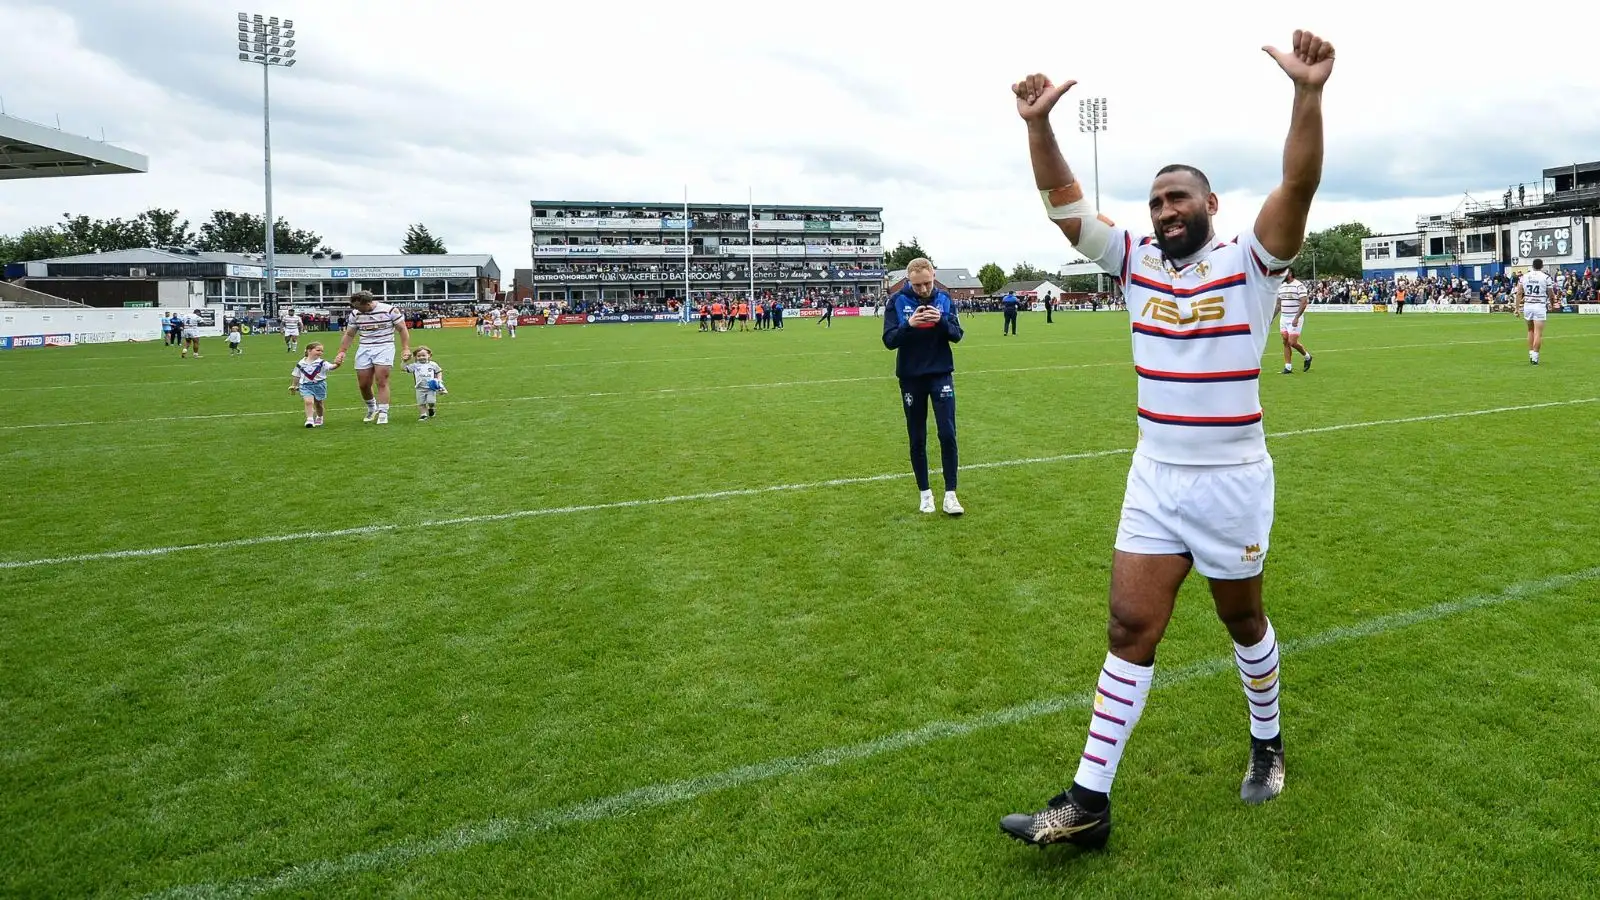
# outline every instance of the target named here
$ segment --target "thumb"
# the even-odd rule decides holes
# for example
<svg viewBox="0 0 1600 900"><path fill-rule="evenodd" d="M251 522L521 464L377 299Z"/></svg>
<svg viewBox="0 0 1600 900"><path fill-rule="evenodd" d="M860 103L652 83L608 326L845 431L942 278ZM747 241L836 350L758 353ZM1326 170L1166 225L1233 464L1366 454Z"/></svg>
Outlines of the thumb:
<svg viewBox="0 0 1600 900"><path fill-rule="evenodd" d="M1077 82L1074 80L1068 80L1055 88L1051 93L1052 99L1058 99L1070 90Z"/></svg>

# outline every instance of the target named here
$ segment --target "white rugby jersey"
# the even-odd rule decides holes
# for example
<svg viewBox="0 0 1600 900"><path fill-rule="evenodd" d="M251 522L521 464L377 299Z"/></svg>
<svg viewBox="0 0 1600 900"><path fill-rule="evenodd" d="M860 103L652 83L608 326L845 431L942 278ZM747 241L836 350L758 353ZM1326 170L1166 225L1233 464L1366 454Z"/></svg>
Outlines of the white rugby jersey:
<svg viewBox="0 0 1600 900"><path fill-rule="evenodd" d="M302 319L297 315L291 315L283 319L283 328L285 333L292 334L298 334L302 326Z"/></svg>
<svg viewBox="0 0 1600 900"><path fill-rule="evenodd" d="M330 364L326 359L313 359L306 357L295 363L292 374L297 375L299 382L317 382L326 381Z"/></svg>
<svg viewBox="0 0 1600 900"><path fill-rule="evenodd" d="M1298 280L1291 283L1285 282L1278 289L1276 293L1276 299L1279 304L1282 318L1286 321L1291 321L1302 312L1305 306L1308 294L1308 290L1304 282Z"/></svg>
<svg viewBox="0 0 1600 900"><path fill-rule="evenodd" d="M1531 270L1520 276L1518 283L1522 290L1524 303L1536 303L1543 304L1548 302L1549 297L1550 277L1541 270Z"/></svg>
<svg viewBox="0 0 1600 900"><path fill-rule="evenodd" d="M1121 283L1131 321L1133 358L1138 379L1139 441L1135 452L1156 461L1181 465L1239 465L1268 458L1259 393L1260 368L1276 297L1289 263L1271 256L1250 230L1228 241L1215 241L1197 260L1182 268L1168 263L1151 236L1136 242L1127 230L1113 225L1111 246L1095 263Z"/></svg>
<svg viewBox="0 0 1600 900"><path fill-rule="evenodd" d="M403 312L391 305L383 302L374 302L370 312L363 312L352 307L347 327L354 326L357 330L361 347L369 347L393 344L396 331L396 324L404 320Z"/></svg>

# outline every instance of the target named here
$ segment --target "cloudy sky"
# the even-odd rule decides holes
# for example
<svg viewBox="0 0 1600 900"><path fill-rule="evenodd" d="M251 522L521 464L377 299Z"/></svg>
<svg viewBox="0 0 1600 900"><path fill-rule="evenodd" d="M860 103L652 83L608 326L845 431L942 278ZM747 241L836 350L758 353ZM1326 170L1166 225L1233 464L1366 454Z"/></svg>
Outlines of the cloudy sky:
<svg viewBox="0 0 1600 900"><path fill-rule="evenodd" d="M529 265L528 200L664 200L733 201L883 206L887 244L915 235L941 266L1060 265L1072 256L1040 210L1009 85L1033 70L1080 82L1055 115L1067 154L1086 186L1094 184L1091 142L1077 131L1077 97L1106 96L1112 121L1099 143L1101 206L1117 221L1139 222L1150 177L1162 163L1184 161L1206 169L1222 198L1219 233L1244 228L1277 178L1291 87L1261 44L1286 46L1295 26L1316 29L1335 43L1339 58L1326 96L1328 157L1312 228L1358 219L1379 230L1406 230L1420 213L1449 212L1467 191L1489 201L1514 182L1538 181L1542 167L1600 158L1600 75L1589 61L1594 44L1550 7L1522 14L1501 6L1494 19L1389 3L1240 3L1233 5L1153 2L1101 6L997 0L976 4L808 0L801 4L452 0L275 0L274 6L237 8L214 0L0 0L6 36L0 99L9 114L113 142L151 157L149 175L7 182L0 190L0 232L58 220L62 212L128 217L150 206L178 207L197 224L213 208L258 210L261 203L261 70L237 61L232 39L238 10L296 19L301 64L273 75L275 211L347 252L395 252L408 222L424 222L456 252L491 252L505 271Z"/></svg>

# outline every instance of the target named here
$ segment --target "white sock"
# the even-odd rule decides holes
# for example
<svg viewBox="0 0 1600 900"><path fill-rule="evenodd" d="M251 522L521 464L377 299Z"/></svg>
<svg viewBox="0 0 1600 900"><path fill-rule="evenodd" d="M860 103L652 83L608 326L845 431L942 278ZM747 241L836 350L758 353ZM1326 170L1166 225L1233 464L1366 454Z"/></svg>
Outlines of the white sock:
<svg viewBox="0 0 1600 900"><path fill-rule="evenodd" d="M366 404L369 412L374 412L378 409L377 403L375 399L367 399Z"/></svg>
<svg viewBox="0 0 1600 900"><path fill-rule="evenodd" d="M380 403L382 404L378 404L376 408L378 412L383 413L387 413L389 410L389 404L385 403Z"/></svg>
<svg viewBox="0 0 1600 900"><path fill-rule="evenodd" d="M1245 647L1235 642L1236 664L1244 689L1250 715L1250 728L1252 736L1259 739L1272 739L1280 734L1279 706L1280 684L1280 655L1275 633L1269 619L1263 639L1252 647Z"/></svg>
<svg viewBox="0 0 1600 900"><path fill-rule="evenodd" d="M1153 676L1153 666L1137 666L1108 653L1099 676L1086 744L1074 781L1088 790L1109 794L1114 777L1128 739L1144 709Z"/></svg>

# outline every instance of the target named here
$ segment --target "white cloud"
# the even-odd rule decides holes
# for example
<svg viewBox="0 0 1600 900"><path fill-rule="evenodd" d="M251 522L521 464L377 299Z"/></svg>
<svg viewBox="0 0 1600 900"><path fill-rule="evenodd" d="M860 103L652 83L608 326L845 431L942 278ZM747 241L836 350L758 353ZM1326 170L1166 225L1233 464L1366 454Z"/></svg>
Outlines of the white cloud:
<svg viewBox="0 0 1600 900"><path fill-rule="evenodd" d="M816 1L797 6L704 1L689 6L624 0L601 3L283 1L261 12L296 19L302 64L273 77L275 211L348 252L392 252L410 221L425 222L457 252L493 252L504 270L527 265L529 199L678 200L686 184L694 201L803 203L884 206L888 243L915 235L942 265L1057 264L1072 255L1040 213L1008 85L1031 70L1080 81L1056 116L1064 146L1081 179L1093 181L1089 141L1076 131L1076 97L1107 96L1112 128L1100 140L1102 206L1119 222L1143 221L1143 188L1161 163L1183 160L1207 170L1222 198L1219 232L1245 228L1276 175L1291 88L1260 45L1287 42L1295 26L1311 25L1336 43L1339 61L1326 95L1328 145L1324 193L1313 211L1312 228L1358 218L1380 231L1409 228L1418 214L1451 210L1467 190L1487 201L1513 182L1538 180L1540 168L1594 156L1584 144L1600 136L1600 114L1581 100L1600 87L1580 30L1541 30L1531 66L1478 19L1375 3L1318 6L1310 16L1296 4L1249 2L1228 7L1160 2L1092 8L996 0L977 6ZM178 207L195 222L213 208L258 209L261 202L260 72L232 59L233 8L210 1L0 0L8 35L2 95L8 112L85 135L109 137L152 158L149 175L11 182L0 188L0 232L54 220L63 212L126 217L150 206Z"/></svg>

